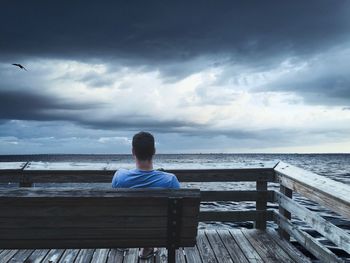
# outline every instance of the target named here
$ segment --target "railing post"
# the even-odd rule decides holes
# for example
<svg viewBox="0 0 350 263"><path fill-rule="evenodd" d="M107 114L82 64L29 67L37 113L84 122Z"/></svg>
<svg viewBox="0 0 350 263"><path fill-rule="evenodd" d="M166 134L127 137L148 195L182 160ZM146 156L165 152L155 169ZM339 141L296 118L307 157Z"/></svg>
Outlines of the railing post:
<svg viewBox="0 0 350 263"><path fill-rule="evenodd" d="M280 192L286 196L290 198L292 198L293 190L286 187L281 184L280 187ZM279 213L283 216L288 219L291 219L291 213L287 210L280 206L279 207ZM287 240L290 240L290 235L279 226L278 228L278 232L281 237Z"/></svg>
<svg viewBox="0 0 350 263"><path fill-rule="evenodd" d="M257 181L256 184L256 189L258 192L258 196L256 202L256 210L263 210L263 211L267 212L267 193L266 195L267 187L267 181ZM264 230L265 228L266 230L267 217L266 212L264 216L263 218L256 219L255 224L255 228ZM260 192L263 191L265 192Z"/></svg>

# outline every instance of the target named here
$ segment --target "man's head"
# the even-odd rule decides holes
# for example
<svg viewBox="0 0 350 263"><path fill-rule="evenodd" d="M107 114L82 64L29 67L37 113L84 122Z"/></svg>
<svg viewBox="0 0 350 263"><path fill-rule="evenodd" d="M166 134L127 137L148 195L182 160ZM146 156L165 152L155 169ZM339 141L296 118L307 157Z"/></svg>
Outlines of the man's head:
<svg viewBox="0 0 350 263"><path fill-rule="evenodd" d="M135 157L140 161L151 161L155 152L155 143L153 135L147 132L139 132L133 136L132 145L132 152Z"/></svg>

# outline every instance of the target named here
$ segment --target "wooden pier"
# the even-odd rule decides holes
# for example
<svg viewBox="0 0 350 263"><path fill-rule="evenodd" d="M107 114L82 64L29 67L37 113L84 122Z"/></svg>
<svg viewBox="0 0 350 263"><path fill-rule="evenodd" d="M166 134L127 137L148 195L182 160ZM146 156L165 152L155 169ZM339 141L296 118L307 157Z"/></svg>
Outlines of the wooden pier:
<svg viewBox="0 0 350 263"><path fill-rule="evenodd" d="M217 221L232 222L253 221L255 229L208 230L199 230L196 246L177 249L176 256L177 262L306 262L317 258L320 262L346 262L350 256L350 234L344 230L332 224L317 213L310 210L293 200L293 194L296 193L342 216L346 219L350 219L350 186L281 162L277 164L268 164L261 167L246 167L234 169L176 170L168 170L175 174L181 182L255 182L256 190L222 191L201 191L201 202L230 201L238 202L245 201L253 201L257 204L255 210L227 211L199 211L199 222L208 222ZM32 162L2 162L0 166L0 183L18 183L19 189L29 189L39 183L110 183L114 173L118 168L116 164L102 163L54 163ZM124 253L112 248L69 249L63 248L41 249L41 247L28 249L6 249L0 250L0 262L134 262L138 262L137 253L137 249L131 249ZM341 255L326 247L294 223L291 219L291 215L297 217L334 244L338 251L343 251ZM161 248L159 254L153 259L139 262L167 262L167 253L165 248ZM290 241L292 239L314 256L310 259L303 255ZM267 221L275 222L278 227L277 231L266 227ZM279 209L267 209L267 203L274 203L278 205ZM1 189L2 194L0 200L6 203L6 189ZM6 211L1 211L0 220L6 221ZM6 233L6 229L0 225L0 244L2 233ZM279 191L270 188L270 184L279 185Z"/></svg>
<svg viewBox="0 0 350 263"><path fill-rule="evenodd" d="M230 230L202 230L198 232L197 245L193 247L179 248L176 253L176 262L182 263L191 262L206 263L261 262L281 262L288 263L301 262L305 263L310 261L294 247L289 243L279 238L278 234L275 230L269 229L265 231L254 229L234 229ZM147 260L138 260L138 249L134 248L124 252L114 249L57 249L33 250L29 249L25 250L5 250L0 253L1 262L34 262L38 263L43 262L62 263L66 262L87 263L147 263L163 263L167 262L167 254L165 248L160 248L158 254L152 258Z"/></svg>

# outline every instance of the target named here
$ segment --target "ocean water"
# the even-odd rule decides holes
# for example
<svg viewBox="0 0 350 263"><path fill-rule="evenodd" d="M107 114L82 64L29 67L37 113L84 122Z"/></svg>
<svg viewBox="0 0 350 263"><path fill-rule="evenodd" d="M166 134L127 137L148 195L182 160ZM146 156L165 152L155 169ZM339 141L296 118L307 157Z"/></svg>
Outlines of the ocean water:
<svg viewBox="0 0 350 263"><path fill-rule="evenodd" d="M232 168L246 166L260 166L267 162L274 162L283 161L327 177L350 185L350 154L161 154L156 156L155 161L155 168L163 168L167 169L174 168L182 169L187 168L199 169L210 168ZM116 163L123 168L130 168L134 167L133 158L129 155L49 155L14 155L0 156L0 161L36 161L59 162L69 161L70 162L109 162ZM294 199L311 210L317 212L323 217L350 233L350 221L345 219L333 212L297 194L294 194ZM205 190L244 190L255 189L255 183L249 183L242 182L238 183L183 183L181 187L198 188ZM201 209L206 210L225 210L223 211L238 210L255 209L255 202L208 202L202 204ZM214 222L210 223L201 223L199 227L206 228L253 227L253 223L249 222L233 223ZM293 215L292 220L298 225L330 248L334 249L332 244L323 238L316 232ZM269 189L278 189L276 184L270 182ZM95 187L109 187L109 184L99 184ZM276 208L275 204L268 204L268 208ZM272 222L269 226L274 226Z"/></svg>

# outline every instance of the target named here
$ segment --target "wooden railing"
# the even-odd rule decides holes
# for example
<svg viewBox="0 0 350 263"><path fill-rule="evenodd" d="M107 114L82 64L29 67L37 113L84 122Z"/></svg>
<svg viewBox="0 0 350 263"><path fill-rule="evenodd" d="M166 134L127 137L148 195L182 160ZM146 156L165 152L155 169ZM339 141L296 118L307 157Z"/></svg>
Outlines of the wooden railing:
<svg viewBox="0 0 350 263"><path fill-rule="evenodd" d="M275 192L274 200L279 204L279 212L275 211L273 213L274 221L278 224L281 236L287 239L292 236L309 251L323 262L343 262L340 258L310 235L291 222L291 214L297 217L337 246L350 254L350 234L326 220L316 213L302 206L292 199L293 192L296 192L305 197L343 216L350 220L350 186L327 178L285 163L281 162L275 167L276 177L276 181L280 183L280 192Z"/></svg>
<svg viewBox="0 0 350 263"><path fill-rule="evenodd" d="M285 163L280 162L276 164L267 164L262 167L247 167L231 169L206 169L198 170L191 169L181 170L177 169L165 171L175 174L180 182L255 182L256 186L254 190L212 191L201 190L201 198L202 202L221 201L251 201L256 202L256 210L218 211L200 211L200 221L226 221L230 222L249 221L254 221L257 229L266 229L266 221L273 221L278 225L280 236L288 241L291 235L306 249L323 262L342 262L342 260L330 250L291 221L291 215L296 216L333 243L340 248L350 254L350 234L327 221L315 212L311 211L293 200L293 191L345 217L350 220L350 186L304 170ZM54 163L32 162L18 162L16 163L0 163L0 183L6 183L11 182L18 183L20 187L30 187L34 184L41 183L110 183L115 172L118 168L117 164L101 163ZM268 190L268 182L279 183L280 191ZM267 201L279 204L279 210L267 209Z"/></svg>

